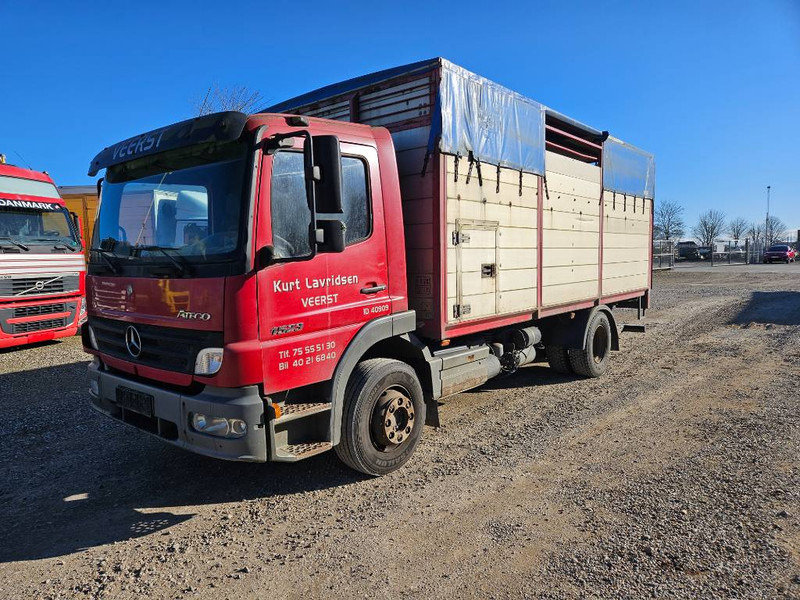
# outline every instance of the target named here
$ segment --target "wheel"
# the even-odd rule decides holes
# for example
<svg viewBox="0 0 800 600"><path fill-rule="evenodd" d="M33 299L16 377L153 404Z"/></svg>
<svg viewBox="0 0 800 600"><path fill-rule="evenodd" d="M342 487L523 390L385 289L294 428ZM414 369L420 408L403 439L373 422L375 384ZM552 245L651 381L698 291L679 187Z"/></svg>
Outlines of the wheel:
<svg viewBox="0 0 800 600"><path fill-rule="evenodd" d="M364 361L358 364L351 375L345 394L341 442L334 449L342 461L352 468L363 473L376 476L389 473L399 468L408 461L419 443L425 421L426 411L422 390L415 372L410 366L397 360L378 358Z"/></svg>
<svg viewBox="0 0 800 600"><path fill-rule="evenodd" d="M546 354L550 368L556 372L562 374L569 374L573 373L568 356L567 349L556 345L549 345L546 349Z"/></svg>
<svg viewBox="0 0 800 600"><path fill-rule="evenodd" d="M587 334L584 349L569 349L568 352L570 365L575 373L587 377L599 377L607 370L611 349L611 342L612 338L610 321L606 313L598 311L592 317L587 327Z"/></svg>

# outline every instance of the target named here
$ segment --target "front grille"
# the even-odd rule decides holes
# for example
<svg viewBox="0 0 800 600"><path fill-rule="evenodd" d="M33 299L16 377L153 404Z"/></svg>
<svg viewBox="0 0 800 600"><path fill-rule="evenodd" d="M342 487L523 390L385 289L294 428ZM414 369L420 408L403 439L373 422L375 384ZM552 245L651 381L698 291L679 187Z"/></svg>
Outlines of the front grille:
<svg viewBox="0 0 800 600"><path fill-rule="evenodd" d="M29 317L57 313L66 311L66 306L63 302L58 304L54 304L31 306L27 306L14 308L13 318Z"/></svg>
<svg viewBox="0 0 800 600"><path fill-rule="evenodd" d="M193 373L197 355L200 350L207 347L222 347L223 337L222 332L210 332L130 323L123 321L99 318L90 318L88 323L94 332L99 351L130 362L156 368L184 373ZM141 354L135 358L128 352L125 341L125 332L129 326L135 327L141 337Z"/></svg>
<svg viewBox="0 0 800 600"><path fill-rule="evenodd" d="M66 326L66 319L62 317L62 318L24 323L17 323L13 325L13 334L19 334L61 328Z"/></svg>
<svg viewBox="0 0 800 600"><path fill-rule="evenodd" d="M53 275L43 275L36 277L16 277L5 279L0 279L0 296L9 297L22 297L46 294L53 294L74 292L79 290L79 275L67 275L63 276Z"/></svg>

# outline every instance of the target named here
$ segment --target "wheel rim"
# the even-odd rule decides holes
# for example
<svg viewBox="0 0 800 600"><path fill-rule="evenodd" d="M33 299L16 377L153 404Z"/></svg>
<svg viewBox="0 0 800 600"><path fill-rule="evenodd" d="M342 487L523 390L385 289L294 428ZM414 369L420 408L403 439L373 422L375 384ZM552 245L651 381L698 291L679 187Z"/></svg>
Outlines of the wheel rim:
<svg viewBox="0 0 800 600"><path fill-rule="evenodd" d="M413 402L410 393L401 386L394 386L383 391L377 401L373 411L371 433L376 446L382 450L392 450L408 442L412 437L415 428L416 418Z"/></svg>
<svg viewBox="0 0 800 600"><path fill-rule="evenodd" d="M602 363L606 357L608 350L609 334L606 327L601 324L594 332L592 344L592 351L593 359L596 364Z"/></svg>

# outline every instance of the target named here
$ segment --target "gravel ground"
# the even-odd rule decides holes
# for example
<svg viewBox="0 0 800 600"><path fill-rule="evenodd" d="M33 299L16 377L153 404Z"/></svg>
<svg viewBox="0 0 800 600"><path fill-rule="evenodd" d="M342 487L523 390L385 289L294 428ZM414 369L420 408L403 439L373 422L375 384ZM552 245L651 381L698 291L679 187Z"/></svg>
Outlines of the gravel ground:
<svg viewBox="0 0 800 600"><path fill-rule="evenodd" d="M554 375L542 365L529 366L513 377L452 398L441 408L442 428L426 430L418 452L405 469L376 480L347 471L330 453L295 465L224 463L182 452L92 412L84 393L86 360L77 338L0 355L0 598L315 598L319 597L428 598L781 598L800 598L800 410L796 399L800 374L800 279L795 271L763 273L724 269L711 273L684 270L656 275L647 334L626 334L606 376L594 381Z"/></svg>

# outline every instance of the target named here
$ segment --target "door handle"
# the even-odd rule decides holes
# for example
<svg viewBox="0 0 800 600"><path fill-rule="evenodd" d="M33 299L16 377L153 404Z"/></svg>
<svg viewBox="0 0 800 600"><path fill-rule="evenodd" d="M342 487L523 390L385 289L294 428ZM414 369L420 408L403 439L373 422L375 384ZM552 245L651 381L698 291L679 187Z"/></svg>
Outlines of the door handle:
<svg viewBox="0 0 800 600"><path fill-rule="evenodd" d="M361 288L360 293L365 294L372 294L380 292L386 290L387 286L385 284L381 285L376 285L368 287Z"/></svg>

